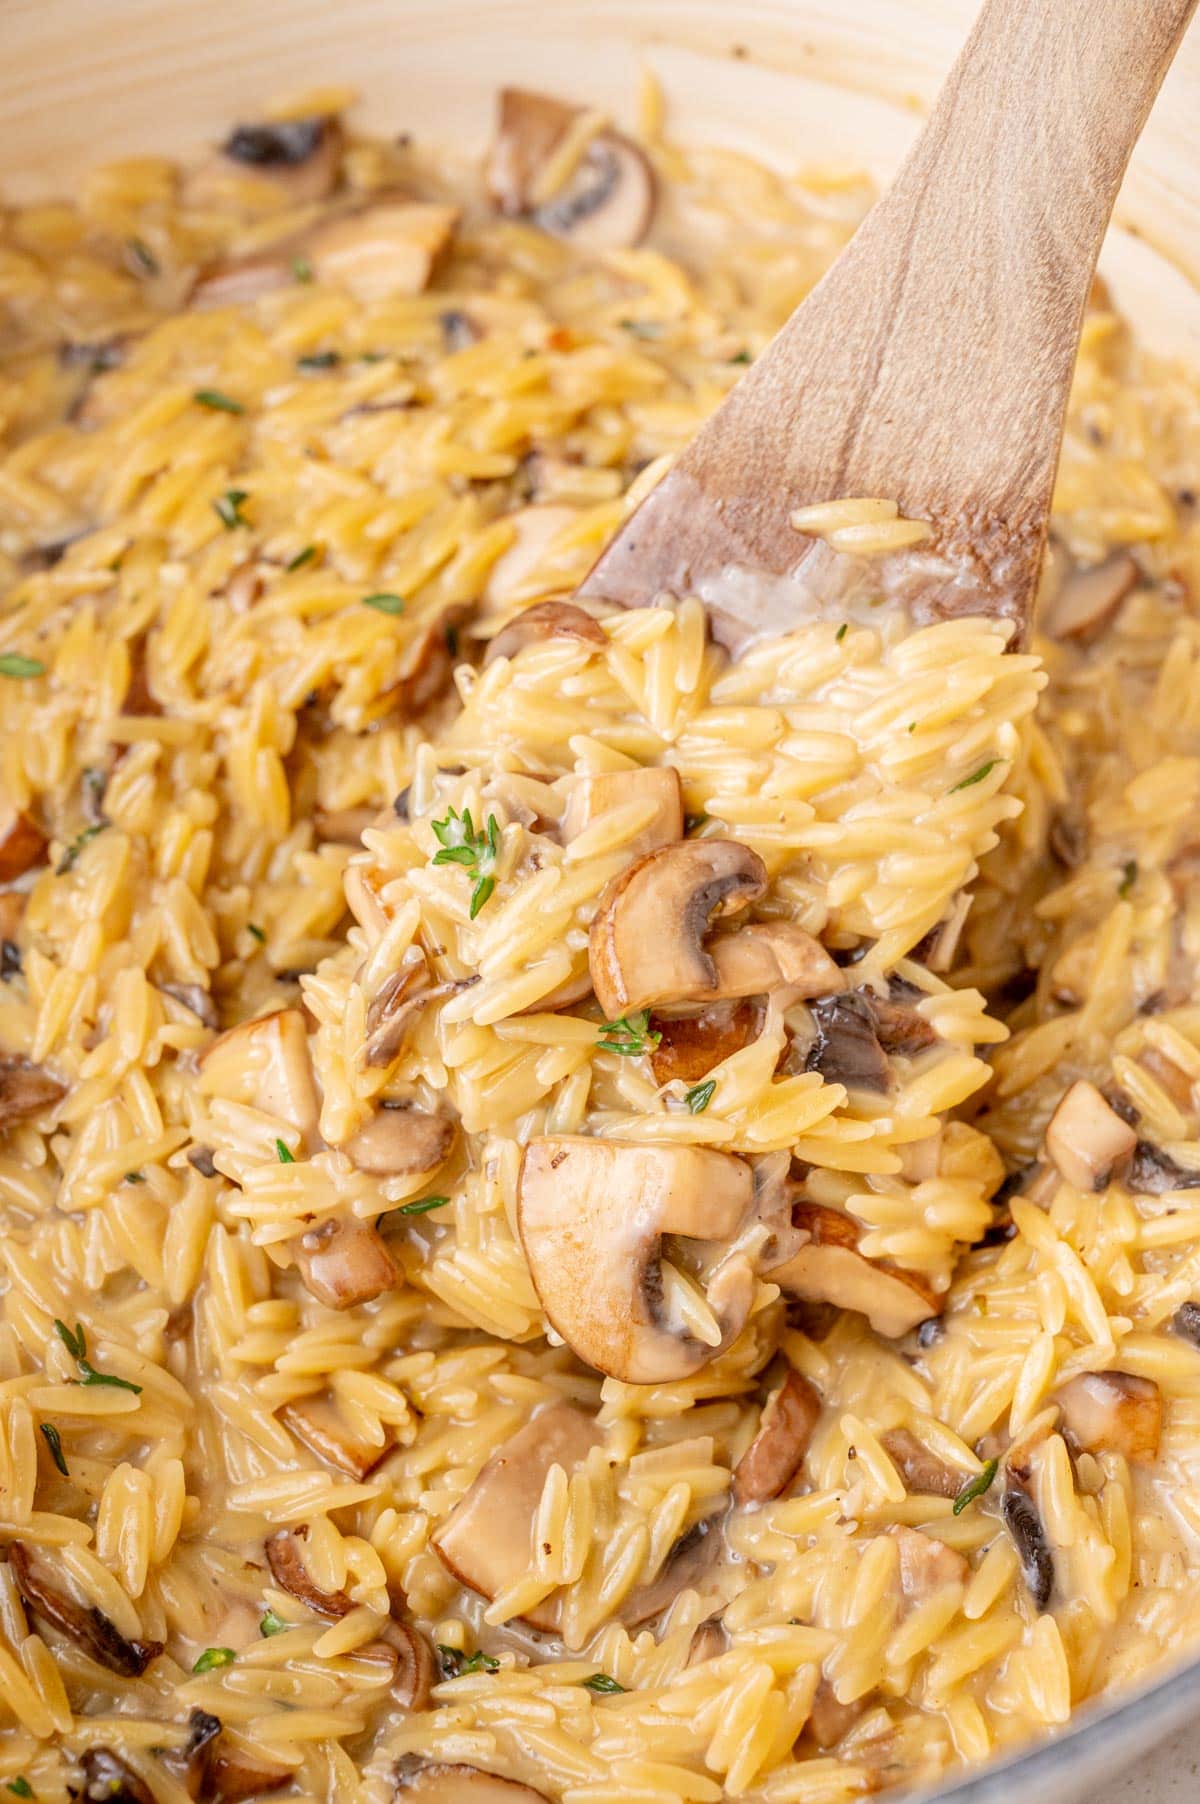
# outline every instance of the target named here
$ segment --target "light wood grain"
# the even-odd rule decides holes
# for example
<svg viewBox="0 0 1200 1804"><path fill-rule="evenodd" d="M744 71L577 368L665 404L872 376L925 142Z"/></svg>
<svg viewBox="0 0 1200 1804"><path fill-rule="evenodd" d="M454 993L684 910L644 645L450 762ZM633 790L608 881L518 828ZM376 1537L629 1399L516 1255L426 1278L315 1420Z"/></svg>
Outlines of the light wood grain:
<svg viewBox="0 0 1200 1804"><path fill-rule="evenodd" d="M887 594L906 600L918 619L982 612L1026 624L1042 555L1072 367L1095 263L1126 164L1198 0L988 0L923 132L895 182L836 264L599 560L580 592L633 606L694 592L710 600L723 638L786 627L798 604L795 592L783 587L729 596L731 570L800 575L812 605L829 607L851 572L789 526L789 514L800 505L846 496L885 496L935 529L931 543L890 557L878 574Z"/></svg>

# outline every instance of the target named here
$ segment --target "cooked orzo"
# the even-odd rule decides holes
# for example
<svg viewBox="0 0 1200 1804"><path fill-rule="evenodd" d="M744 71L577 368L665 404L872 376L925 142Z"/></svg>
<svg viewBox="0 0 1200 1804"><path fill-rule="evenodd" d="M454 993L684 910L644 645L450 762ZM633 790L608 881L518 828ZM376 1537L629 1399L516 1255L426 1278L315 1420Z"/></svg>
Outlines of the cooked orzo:
<svg viewBox="0 0 1200 1804"><path fill-rule="evenodd" d="M604 543L843 245L870 199L861 179L825 168L778 176L729 153L668 143L650 90L637 142L598 115L509 91L485 178L409 143L362 140L318 98L234 134L189 170L149 156L95 170L73 200L3 217L0 511L0 1264L0 1784L38 1800L296 1799L831 1804L1004 1751L1196 1639L1200 1472L1200 511L1200 388L1141 351L1099 291L1085 329L1034 651L980 618L909 630L886 608L806 623L731 660L709 641L700 603L588 613L566 598ZM800 514L795 524L862 563L925 532L870 496Z"/></svg>

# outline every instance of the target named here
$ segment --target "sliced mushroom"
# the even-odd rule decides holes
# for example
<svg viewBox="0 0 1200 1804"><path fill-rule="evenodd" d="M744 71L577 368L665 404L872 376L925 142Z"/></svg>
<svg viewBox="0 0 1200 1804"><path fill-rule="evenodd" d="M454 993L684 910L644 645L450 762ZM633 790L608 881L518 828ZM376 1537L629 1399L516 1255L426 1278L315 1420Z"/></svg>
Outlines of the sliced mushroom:
<svg viewBox="0 0 1200 1804"><path fill-rule="evenodd" d="M400 1276L388 1247L373 1225L356 1217L346 1215L330 1217L321 1225L300 1235L291 1245L304 1284L318 1301L340 1311L372 1300L397 1285Z"/></svg>
<svg viewBox="0 0 1200 1804"><path fill-rule="evenodd" d="M661 1265L663 1235L671 1234L702 1242L727 1243L737 1234L750 1209L753 1191L752 1168L738 1157L704 1147L623 1143L612 1140L565 1136L533 1140L526 1149L518 1189L517 1222L533 1282L550 1323L580 1358L598 1370L629 1383L660 1383L694 1374L721 1349L695 1337L682 1322L670 1319L663 1300ZM753 1283L723 1285L719 1268L708 1284L708 1300L720 1330L720 1347L728 1344L743 1327L752 1297Z"/></svg>
<svg viewBox="0 0 1200 1804"><path fill-rule="evenodd" d="M379 810L369 807L356 807L334 810L318 807L313 812L314 837L321 843L343 844L357 847L361 844L363 833L379 820Z"/></svg>
<svg viewBox="0 0 1200 1804"><path fill-rule="evenodd" d="M27 1608L59 1630L83 1652L100 1665L124 1678L139 1678L148 1665L163 1652L163 1643L127 1639L98 1607L81 1604L51 1583L37 1568L35 1552L16 1539L8 1548L8 1563L22 1600Z"/></svg>
<svg viewBox="0 0 1200 1804"><path fill-rule="evenodd" d="M874 1692L843 1704L838 1698L831 1682L823 1676L817 1686L806 1727L819 1749L827 1751L835 1747L872 1706L874 1699Z"/></svg>
<svg viewBox="0 0 1200 1804"><path fill-rule="evenodd" d="M1097 1088L1086 1080L1078 1080L1065 1092L1046 1129L1045 1147L1062 1178L1079 1190L1099 1193L1110 1183L1118 1166L1132 1154L1137 1144L1137 1133L1111 1106Z"/></svg>
<svg viewBox="0 0 1200 1804"><path fill-rule="evenodd" d="M295 1779L295 1769L275 1763L256 1751L247 1750L225 1731L216 1743L209 1768L209 1783L213 1798L221 1804L233 1804L281 1789Z"/></svg>
<svg viewBox="0 0 1200 1804"><path fill-rule="evenodd" d="M1120 605L1139 581L1139 568L1128 552L1117 552L1098 565L1073 569L1046 606L1039 624L1048 637L1058 640L1071 639L1086 643L1109 624Z"/></svg>
<svg viewBox="0 0 1200 1804"><path fill-rule="evenodd" d="M327 1592L318 1587L311 1578L303 1561L301 1546L308 1529L302 1526L294 1530L284 1528L271 1535L265 1542L265 1553L270 1571L277 1585L320 1617L339 1621L356 1606L343 1591Z"/></svg>
<svg viewBox="0 0 1200 1804"><path fill-rule="evenodd" d="M903 1525L894 1525L885 1531L897 1540L899 1548L900 1578L901 1590L908 1601L920 1603L949 1586L965 1584L969 1573L967 1561L954 1549L933 1537Z"/></svg>
<svg viewBox="0 0 1200 1804"><path fill-rule="evenodd" d="M420 1755L403 1756L395 1768L396 1804L551 1804L545 1794L521 1782L501 1777L470 1765L459 1763L427 1762Z"/></svg>
<svg viewBox="0 0 1200 1804"><path fill-rule="evenodd" d="M619 1607L618 1618L626 1628L632 1628L658 1617L673 1604L681 1592L688 1589L698 1589L702 1581L726 1549L719 1516L713 1515L696 1522L673 1546L656 1577L631 1591Z"/></svg>
<svg viewBox="0 0 1200 1804"><path fill-rule="evenodd" d="M432 1545L448 1571L461 1584L491 1600L502 1594L529 1571L532 1528L547 1474L555 1464L571 1474L602 1439L593 1419L565 1403L556 1403L540 1411L493 1455L452 1511L431 1535ZM533 1627L551 1631L558 1626L559 1606L552 1597L526 1612L525 1618Z"/></svg>
<svg viewBox="0 0 1200 1804"><path fill-rule="evenodd" d="M585 773L574 778L562 820L562 840L567 846L597 820L616 808L636 803L653 805L654 815L624 847L631 857L640 857L660 847L682 841L684 829L682 794L677 771L672 766L634 768L618 772Z"/></svg>
<svg viewBox="0 0 1200 1804"><path fill-rule="evenodd" d="M221 1734L223 1725L218 1717L200 1709L193 1709L189 1715L189 1737L184 1747L171 1756L164 1756L164 1762L180 1772L185 1790L191 1799L199 1799L206 1791L210 1791L210 1774L217 1741Z"/></svg>
<svg viewBox="0 0 1200 1804"><path fill-rule="evenodd" d="M489 194L503 213L530 216L543 229L593 252L636 245L645 235L653 217L655 194L654 172L645 156L628 138L609 129L594 136L559 191L538 203L538 185L578 115L578 110L546 96L516 88L504 88L499 97L499 124L486 171Z"/></svg>
<svg viewBox="0 0 1200 1804"><path fill-rule="evenodd" d="M254 1108L298 1129L306 1148L314 1142L318 1119L318 1096L309 1052L305 1018L299 1009L292 1008L248 1020L218 1036L197 1059L201 1090Z"/></svg>
<svg viewBox="0 0 1200 1804"><path fill-rule="evenodd" d="M156 1804L155 1794L127 1762L111 1749L102 1746L85 1751L81 1757L83 1788L77 1795L86 1804Z"/></svg>
<svg viewBox="0 0 1200 1804"><path fill-rule="evenodd" d="M892 1086L891 1067L876 1032L873 1008L862 991L827 997L814 1003L811 1012L817 1035L805 1058L805 1069L819 1072L828 1083L840 1083L850 1090L859 1089L885 1094Z"/></svg>
<svg viewBox="0 0 1200 1804"><path fill-rule="evenodd" d="M292 1433L320 1458L362 1483L396 1445L394 1434L386 1433L382 1445L359 1440L350 1433L340 1412L330 1398L308 1397L282 1406L278 1412L280 1419Z"/></svg>
<svg viewBox="0 0 1200 1804"><path fill-rule="evenodd" d="M425 290L437 260L450 241L459 217L457 210L441 203L383 200L317 228L307 239L306 255L317 280L343 285L361 302L416 295Z"/></svg>
<svg viewBox="0 0 1200 1804"><path fill-rule="evenodd" d="M722 1656L729 1648L729 1638L720 1616L711 1616L697 1626L693 1633L684 1664L689 1668Z"/></svg>
<svg viewBox="0 0 1200 1804"><path fill-rule="evenodd" d="M363 1060L366 1068L383 1069L393 1064L402 1051L420 1016L428 1006L470 984L478 981L478 977L432 984L425 962L421 960L404 966L385 980L368 1005Z"/></svg>
<svg viewBox="0 0 1200 1804"><path fill-rule="evenodd" d="M492 566L481 596L485 609L493 614L521 598L532 578L539 572L544 556L555 540L578 520L578 509L561 504L526 505L506 516L507 524L513 528L516 536ZM601 646L609 643L598 623L578 605L559 600L546 602L519 615L502 629L490 643L484 662L503 656L512 657L528 643L569 631L570 636Z"/></svg>
<svg viewBox="0 0 1200 1804"><path fill-rule="evenodd" d="M226 194L231 179L250 172L269 186L273 196L296 207L326 200L338 181L343 135L338 119L326 116L237 126L222 146L218 155L200 167L188 182L187 199L194 205L220 201Z"/></svg>
<svg viewBox="0 0 1200 1804"><path fill-rule="evenodd" d="M1158 1453L1162 1421L1162 1397L1157 1383L1139 1376L1119 1371L1082 1373L1063 1386L1054 1396L1061 1410L1064 1433L1078 1448L1090 1452L1107 1451L1120 1454L1133 1463L1152 1464Z"/></svg>
<svg viewBox="0 0 1200 1804"><path fill-rule="evenodd" d="M1126 1179L1129 1189L1137 1194L1162 1194L1172 1190L1196 1188L1200 1185L1200 1168L1182 1166L1162 1149L1145 1140L1138 1140Z"/></svg>
<svg viewBox="0 0 1200 1804"><path fill-rule="evenodd" d="M219 1026L219 1018L215 1004L209 992L199 984L163 983L157 986L162 993L170 996L197 1017L203 1026L215 1031Z"/></svg>
<svg viewBox="0 0 1200 1804"><path fill-rule="evenodd" d="M707 948L716 970L716 994L723 1000L736 1000L787 989L794 1000L824 996L843 987L843 973L816 939L797 924L780 920L749 925L731 933L713 937Z"/></svg>
<svg viewBox="0 0 1200 1804"><path fill-rule="evenodd" d="M868 1258L858 1249L862 1230L847 1214L802 1200L792 1206L792 1226L810 1238L783 1263L763 1273L770 1281L807 1300L830 1303L865 1315L876 1332L887 1338L898 1338L942 1310L944 1301L920 1274Z"/></svg>
<svg viewBox="0 0 1200 1804"><path fill-rule="evenodd" d="M43 862L48 839L30 816L19 810L9 812L0 825L0 882L11 881Z"/></svg>
<svg viewBox="0 0 1200 1804"><path fill-rule="evenodd" d="M880 1045L889 1056L911 1058L939 1042L939 1035L930 1023L915 1009L893 999L870 994L867 999L874 1025L875 1035Z"/></svg>
<svg viewBox="0 0 1200 1804"><path fill-rule="evenodd" d="M528 608L511 620L490 640L483 661L486 666L500 657L513 658L527 646L556 637L570 638L601 649L608 647L608 639L597 621L575 604L563 601L547 601ZM679 832L675 837L682 837L682 811ZM503 562L503 557L493 571L493 576ZM603 811L593 808L592 815ZM555 510L566 513L572 510Z"/></svg>
<svg viewBox="0 0 1200 1804"><path fill-rule="evenodd" d="M448 1117L404 1103L384 1103L368 1121L340 1148L359 1170L382 1177L415 1176L436 1170L447 1158L455 1137L454 1124Z"/></svg>
<svg viewBox="0 0 1200 1804"><path fill-rule="evenodd" d="M1052 1553L1037 1509L1024 1487L1014 1483L1007 1488L1002 1497L1001 1512L1019 1557L1025 1582L1035 1607L1040 1613L1046 1610L1053 1592L1055 1573Z"/></svg>
<svg viewBox="0 0 1200 1804"><path fill-rule="evenodd" d="M188 1163L203 1177L211 1179L218 1175L213 1149L207 1146L199 1145L190 1149L186 1155Z"/></svg>
<svg viewBox="0 0 1200 1804"><path fill-rule="evenodd" d="M49 1073L45 1068L19 1055L0 1054L0 1134L15 1121L23 1120L60 1101L67 1094L67 1087Z"/></svg>
<svg viewBox="0 0 1200 1804"><path fill-rule="evenodd" d="M1195 1347L1200 1349L1200 1304L1190 1300L1180 1305L1172 1318L1171 1327L1174 1332Z"/></svg>
<svg viewBox="0 0 1200 1804"><path fill-rule="evenodd" d="M715 1004L691 1016L654 1016L653 1026L660 1038L649 1054L655 1081L661 1084L678 1079L690 1084L706 1076L715 1066L750 1044L760 1030L759 1011L748 1002Z"/></svg>
<svg viewBox="0 0 1200 1804"><path fill-rule="evenodd" d="M589 963L596 997L610 1020L658 1004L718 999L718 970L703 942L711 921L742 911L764 893L767 883L766 869L756 853L736 841L713 838L665 846L632 863L606 887L592 925L589 942Z"/></svg>
<svg viewBox="0 0 1200 1804"><path fill-rule="evenodd" d="M5 948L13 948L11 953L6 950L0 963L0 978L6 978L21 969L19 952L15 948L28 901L27 894L18 890L0 891L0 940Z"/></svg>
<svg viewBox="0 0 1200 1804"><path fill-rule="evenodd" d="M814 1386L796 1371L789 1371L781 1387L767 1400L756 1435L735 1466L731 1483L735 1503L761 1503L779 1495L795 1476L804 1459L821 1414L822 1401Z"/></svg>
<svg viewBox="0 0 1200 1804"><path fill-rule="evenodd" d="M907 1429L899 1428L882 1435L882 1445L899 1472L909 1492L955 1499L969 1477L964 1472L956 1471L934 1454Z"/></svg>
<svg viewBox="0 0 1200 1804"><path fill-rule="evenodd" d="M388 1625L388 1645L395 1651L396 1667L391 1683L392 1699L406 1710L420 1711L429 1707L433 1687L438 1681L437 1661L432 1647L424 1635L411 1624L395 1622Z"/></svg>
<svg viewBox="0 0 1200 1804"><path fill-rule="evenodd" d="M452 683L455 661L450 633L455 621L443 613L427 624L406 648L398 668L395 682L386 694L386 700L401 720L408 721L416 719L449 691Z"/></svg>

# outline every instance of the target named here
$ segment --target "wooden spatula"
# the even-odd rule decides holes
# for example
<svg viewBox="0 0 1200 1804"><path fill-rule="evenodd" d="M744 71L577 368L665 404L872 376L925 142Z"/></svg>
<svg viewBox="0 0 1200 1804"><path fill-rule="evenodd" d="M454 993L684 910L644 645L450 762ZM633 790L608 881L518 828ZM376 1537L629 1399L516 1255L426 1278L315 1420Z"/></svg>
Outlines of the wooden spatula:
<svg viewBox="0 0 1200 1804"><path fill-rule="evenodd" d="M832 611L864 578L863 564L797 532L788 517L799 506L849 496L896 500L903 516L931 523L932 539L872 561L871 590L906 602L917 622L968 612L1010 618L1025 630L1038 576L1073 364L1097 255L1127 161L1198 0L988 0L925 128L892 186L838 261L603 554L579 593L633 606L694 593L710 603L716 634L734 647L751 635L785 630L809 613Z"/></svg>

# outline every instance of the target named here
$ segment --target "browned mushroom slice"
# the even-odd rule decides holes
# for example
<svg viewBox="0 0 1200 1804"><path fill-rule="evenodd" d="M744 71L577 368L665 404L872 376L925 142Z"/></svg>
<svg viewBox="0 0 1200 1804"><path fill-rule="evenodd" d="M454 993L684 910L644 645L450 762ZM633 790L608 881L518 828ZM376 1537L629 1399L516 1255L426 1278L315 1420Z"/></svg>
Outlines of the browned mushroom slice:
<svg viewBox="0 0 1200 1804"><path fill-rule="evenodd" d="M343 285L361 302L416 295L426 288L436 262L449 243L459 217L456 209L439 203L383 200L317 228L306 240L307 259L318 280Z"/></svg>
<svg viewBox="0 0 1200 1804"><path fill-rule="evenodd" d="M1045 1612L1054 1589L1055 1573L1053 1555L1038 1511L1031 1497L1021 1484L1013 1482L1004 1492L1001 1502L1002 1518L1011 1536L1022 1567L1022 1574L1034 1605L1039 1612Z"/></svg>
<svg viewBox="0 0 1200 1804"><path fill-rule="evenodd" d="M834 1748L874 1704L874 1692L844 1704L839 1700L830 1681L823 1676L817 1685L806 1728L820 1750L826 1751Z"/></svg>
<svg viewBox="0 0 1200 1804"><path fill-rule="evenodd" d="M77 1795L86 1804L156 1804L155 1794L127 1762L110 1748L101 1746L85 1751L81 1757L83 1788Z"/></svg>
<svg viewBox="0 0 1200 1804"><path fill-rule="evenodd" d="M446 1160L454 1141L454 1123L445 1116L404 1103L385 1104L340 1148L359 1170L378 1176L415 1176L433 1171Z"/></svg>
<svg viewBox="0 0 1200 1804"><path fill-rule="evenodd" d="M1112 619L1121 603L1139 581L1139 568L1128 552L1117 552L1100 564L1072 570L1046 607L1039 624L1048 636L1057 640L1074 639L1086 642L1100 632Z"/></svg>
<svg viewBox="0 0 1200 1804"><path fill-rule="evenodd" d="M474 1766L458 1763L427 1762L421 1756L412 1755L401 1758L395 1770L397 1804L463 1804L551 1804L545 1794L521 1782L501 1777Z"/></svg>
<svg viewBox="0 0 1200 1804"><path fill-rule="evenodd" d="M163 994L168 995L197 1017L203 1026L215 1031L219 1026L219 1019L216 1007L209 992L199 984L162 983L157 986Z"/></svg>
<svg viewBox="0 0 1200 1804"><path fill-rule="evenodd" d="M1145 1140L1138 1140L1127 1176L1128 1187L1137 1194L1163 1194L1172 1190L1200 1187L1200 1167L1184 1167L1162 1149Z"/></svg>
<svg viewBox="0 0 1200 1804"><path fill-rule="evenodd" d="M391 1254L374 1225L352 1216L336 1216L299 1236L291 1245L303 1282L313 1296L328 1307L341 1310L370 1301L397 1285L399 1274Z"/></svg>
<svg viewBox="0 0 1200 1804"><path fill-rule="evenodd" d="M0 891L0 940L15 946L29 897L23 892L18 890ZM0 968L0 978L11 974L10 964L6 961Z"/></svg>
<svg viewBox="0 0 1200 1804"><path fill-rule="evenodd" d="M427 1007L479 978L432 984L424 960L406 966L386 979L368 1005L365 1024L367 1034L363 1054L364 1063L368 1068L383 1069L394 1063L402 1051L420 1016Z"/></svg>
<svg viewBox="0 0 1200 1804"><path fill-rule="evenodd" d="M259 185L266 204L308 205L325 199L333 190L338 179L343 137L338 119L326 116L236 126L215 157L202 164L187 181L186 198L192 205L215 205L228 198L231 183L249 176ZM252 207L256 192L253 186L249 192Z"/></svg>
<svg viewBox="0 0 1200 1804"><path fill-rule="evenodd" d="M60 1101L67 1094L67 1087L56 1079L44 1068L19 1055L0 1054L0 1133L15 1121L25 1119Z"/></svg>
<svg viewBox="0 0 1200 1804"><path fill-rule="evenodd" d="M865 1315L876 1332L888 1338L898 1338L928 1318L941 1312L944 1302L922 1275L867 1258L858 1248L862 1230L849 1216L830 1208L798 1200L792 1210L792 1226L811 1238L784 1263L764 1273L773 1283L808 1300L828 1303Z"/></svg>
<svg viewBox="0 0 1200 1804"><path fill-rule="evenodd" d="M433 1687L438 1681L437 1663L433 1649L425 1636L411 1624L394 1622L388 1625L388 1643L396 1653L396 1668L391 1684L393 1700L406 1710L420 1711L429 1707Z"/></svg>
<svg viewBox="0 0 1200 1804"><path fill-rule="evenodd" d="M528 585L538 574L550 546L579 519L578 510L560 503L523 506L505 517L516 536L491 567L481 596L485 609L493 614L520 600ZM489 646L485 661L503 656L512 657L527 644L565 631L568 623L575 629L570 636L599 645L608 643L595 619L574 603L550 600L517 616L498 633ZM569 586L565 580L541 583L542 591ZM556 610L552 617L543 613L543 608ZM529 621L531 615L541 616L536 622Z"/></svg>
<svg viewBox="0 0 1200 1804"><path fill-rule="evenodd" d="M180 1778L187 1795L193 1800L213 1795L210 1781L213 1756L223 1725L218 1717L200 1709L193 1709L189 1715L189 1734L187 1743L181 1748L163 1753L163 1764Z"/></svg>
<svg viewBox="0 0 1200 1804"><path fill-rule="evenodd" d="M541 228L593 252L636 245L647 232L654 212L655 186L653 171L644 154L628 139L613 130L604 130L592 139L572 172L558 192L542 200L537 185L576 118L578 110L548 97L522 89L504 88L500 95L498 129L486 169L489 194L504 213L530 215Z"/></svg>
<svg viewBox="0 0 1200 1804"><path fill-rule="evenodd" d="M331 1400L321 1397L308 1397L282 1406L278 1411L279 1417L292 1433L319 1457L362 1483L395 1447L395 1437L388 1432L382 1445L361 1441L350 1433L340 1412Z"/></svg>
<svg viewBox="0 0 1200 1804"><path fill-rule="evenodd" d="M939 1035L929 1022L914 1008L891 998L880 997L872 994L868 998L876 1038L883 1049L890 1056L911 1058L938 1042Z"/></svg>
<svg viewBox="0 0 1200 1804"><path fill-rule="evenodd" d="M295 1769L273 1762L257 1751L248 1749L226 1731L222 1733L215 1746L209 1768L209 1786L213 1798L221 1804L233 1804L281 1789L295 1778Z"/></svg>
<svg viewBox="0 0 1200 1804"><path fill-rule="evenodd" d="M507 623L490 641L484 659L485 665L501 657L512 658L527 646L555 637L571 638L601 649L608 647L607 636L597 621L576 604L563 601L547 601L528 608ZM611 800L601 806L592 806L588 819L616 804ZM605 780L600 778L581 778L576 783L596 782ZM682 837L682 810L680 805L680 829L674 837ZM572 510L538 510L566 514ZM555 536L555 532L547 531L547 541ZM573 830L579 832L586 820Z"/></svg>
<svg viewBox="0 0 1200 1804"><path fill-rule="evenodd" d="M650 1053L650 1062L656 1081L661 1084L677 1079L690 1083L702 1078L718 1064L744 1048L756 1037L759 1030L759 1012L749 1002L718 1003L692 1016L654 1016L653 1027L661 1037Z"/></svg>
<svg viewBox="0 0 1200 1804"><path fill-rule="evenodd" d="M953 1469L929 1450L922 1442L907 1429L899 1428L882 1435L882 1445L899 1472L909 1493L956 1498L970 1475Z"/></svg>
<svg viewBox="0 0 1200 1804"><path fill-rule="evenodd" d="M222 1034L205 1049L198 1061L202 1091L253 1107L297 1128L306 1146L312 1142L317 1130L318 1101L304 1016L298 1009L292 1008L246 1021Z"/></svg>
<svg viewBox="0 0 1200 1804"><path fill-rule="evenodd" d="M271 1535L265 1542L265 1551L269 1569L277 1585L319 1616L338 1621L355 1607L351 1599L343 1591L327 1592L317 1586L310 1576L303 1561L301 1548L308 1529L302 1526L294 1530L282 1529Z"/></svg>
<svg viewBox="0 0 1200 1804"><path fill-rule="evenodd" d="M614 809L634 803L653 806L654 812L647 824L624 845L630 857L640 857L655 849L682 841L684 827L682 797L677 770L667 766L634 768L622 771L585 774L575 777L562 820L562 840L567 846L594 822Z"/></svg>
<svg viewBox="0 0 1200 1804"><path fill-rule="evenodd" d="M697 1626L693 1633L684 1664L689 1667L701 1664L708 1660L718 1658L728 1650L729 1638L720 1616L711 1616Z"/></svg>
<svg viewBox="0 0 1200 1804"><path fill-rule="evenodd" d="M332 810L318 807L313 812L314 835L318 842L359 846L364 832L379 820L379 810L369 807L356 807Z"/></svg>
<svg viewBox="0 0 1200 1804"><path fill-rule="evenodd" d="M736 1000L787 989L795 1000L824 996L841 989L844 982L843 973L817 940L797 924L781 920L748 925L730 934L715 936L706 946L716 970L716 995L723 1000Z"/></svg>
<svg viewBox="0 0 1200 1804"><path fill-rule="evenodd" d="M399 718L406 721L415 719L448 692L452 682L455 660L448 634L454 622L444 613L423 628L406 648L400 662L393 685L386 692L385 700Z"/></svg>
<svg viewBox="0 0 1200 1804"><path fill-rule="evenodd" d="M733 1469L732 1492L736 1503L761 1503L779 1495L795 1476L808 1449L823 1406L816 1388L796 1371L789 1371L781 1387L767 1400L756 1435Z"/></svg>
<svg viewBox="0 0 1200 1804"><path fill-rule="evenodd" d="M719 1516L713 1515L696 1523L682 1535L672 1548L655 1578L631 1591L619 1607L618 1616L624 1627L632 1628L659 1616L673 1604L681 1592L688 1589L697 1589L725 1550L725 1541Z"/></svg>
<svg viewBox="0 0 1200 1804"><path fill-rule="evenodd" d="M98 1664L125 1678L137 1678L164 1649L159 1642L127 1639L98 1607L82 1605L53 1584L37 1567L35 1552L15 1539L8 1548L8 1563L23 1602L29 1610L51 1624Z"/></svg>
<svg viewBox="0 0 1200 1804"><path fill-rule="evenodd" d="M602 1439L592 1418L567 1404L556 1403L539 1412L492 1456L462 1498L431 1536L431 1543L445 1567L459 1583L491 1600L504 1593L530 1570L532 1527L548 1472L557 1464L570 1475ZM527 1612L525 1619L538 1629L553 1630L558 1624L558 1605L552 1597Z"/></svg>
<svg viewBox="0 0 1200 1804"><path fill-rule="evenodd" d="M1133 1153L1138 1140L1134 1128L1121 1118L1092 1083L1081 1079L1072 1084L1059 1103L1047 1127L1045 1137L1046 1150L1064 1181L1086 1192L1102 1192L1111 1181L1118 1166Z"/></svg>
<svg viewBox="0 0 1200 1804"><path fill-rule="evenodd" d="M711 921L742 911L766 891L767 877L763 862L751 849L732 840L708 839L665 846L632 863L604 890L589 936L589 963L596 997L610 1020L655 1004L717 999L718 971L703 943Z"/></svg>
<svg viewBox="0 0 1200 1804"><path fill-rule="evenodd" d="M1064 1432L1082 1451L1119 1453L1132 1463L1152 1464L1158 1453L1162 1421L1162 1396L1156 1382L1120 1370L1079 1374L1054 1395L1061 1409Z"/></svg>
<svg viewBox="0 0 1200 1804"><path fill-rule="evenodd" d="M817 1036L805 1057L806 1070L819 1072L827 1082L844 1084L849 1090L860 1089L886 1094L892 1083L891 1067L877 1035L871 1004L860 991L828 997L815 1003L811 1010Z"/></svg>
<svg viewBox="0 0 1200 1804"><path fill-rule="evenodd" d="M912 1602L921 1602L950 1585L965 1584L969 1571L967 1561L955 1550L933 1537L903 1525L894 1525L885 1531L897 1540L899 1547L900 1585L905 1598Z"/></svg>
<svg viewBox="0 0 1200 1804"><path fill-rule="evenodd" d="M44 861L48 839L30 816L20 811L10 811L0 824L0 882L11 881Z"/></svg>
<svg viewBox="0 0 1200 1804"><path fill-rule="evenodd" d="M606 1374L631 1383L662 1383L696 1373L742 1330L752 1299L753 1283L718 1285L719 1270L708 1283L708 1303L719 1330L719 1345L697 1338L666 1304L663 1291L662 1240L668 1233L699 1242L726 1243L734 1238L748 1215L754 1190L751 1167L741 1158L705 1147L624 1143L594 1138L565 1136L532 1140L525 1153L518 1189L518 1226L533 1282L549 1321L580 1359Z"/></svg>

